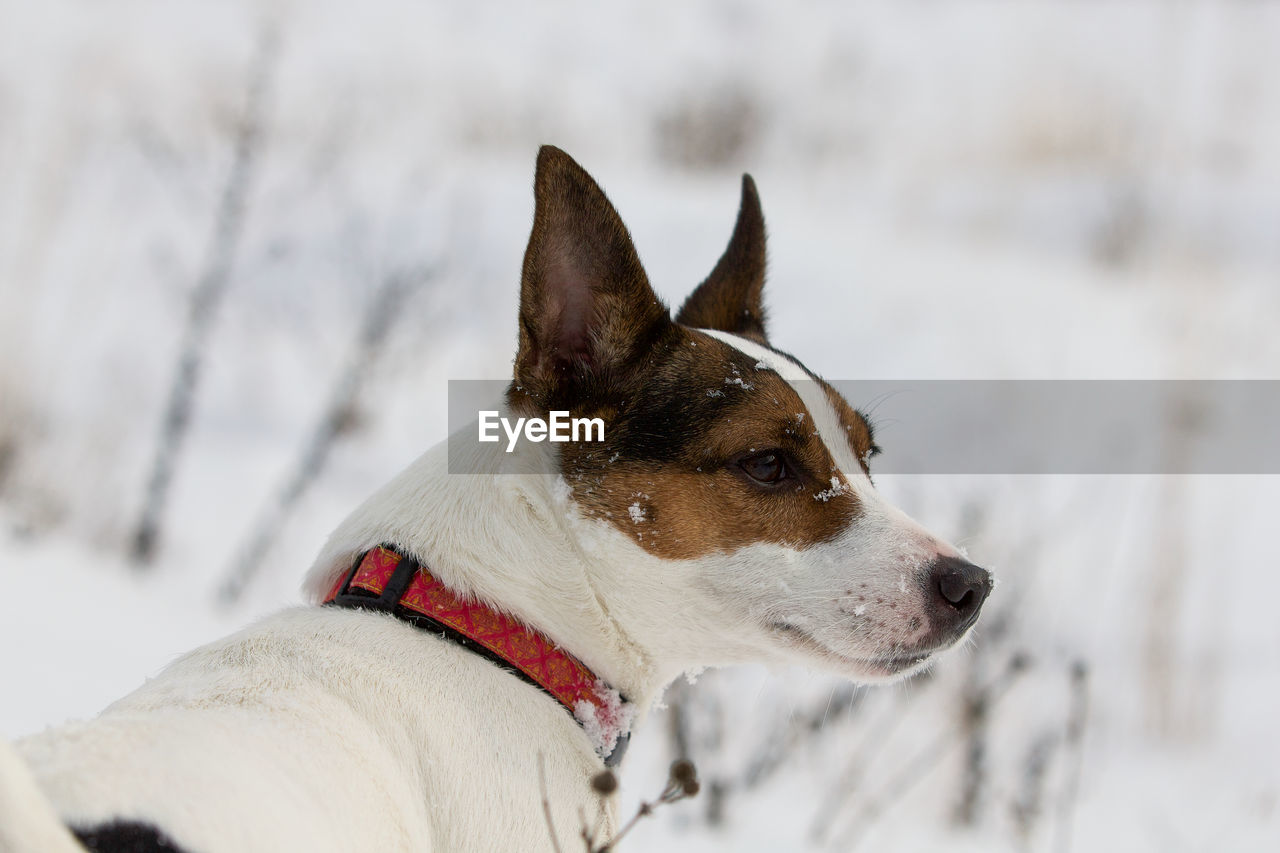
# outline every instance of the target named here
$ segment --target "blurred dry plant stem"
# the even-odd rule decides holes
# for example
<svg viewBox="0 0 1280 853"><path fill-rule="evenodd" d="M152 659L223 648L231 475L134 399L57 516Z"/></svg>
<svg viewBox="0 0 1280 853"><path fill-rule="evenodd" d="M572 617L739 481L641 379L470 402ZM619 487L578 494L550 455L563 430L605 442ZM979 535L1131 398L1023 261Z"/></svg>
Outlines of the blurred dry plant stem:
<svg viewBox="0 0 1280 853"><path fill-rule="evenodd" d="M259 514L219 588L218 601L224 605L234 604L257 575L265 557L299 501L322 473L335 443L350 432L358 418L359 398L388 335L398 319L404 316L403 307L416 291L435 276L435 269L424 266L392 272L387 275L367 305L353 355L331 391L330 397L294 465L274 497Z"/></svg>
<svg viewBox="0 0 1280 853"><path fill-rule="evenodd" d="M905 761L897 774L879 786L877 795L855 803L845 811L846 831L838 836L840 850L852 850L856 848L887 810L902 798L949 755L953 747L963 742L953 727L941 731L913 756ZM1018 653L1009 659L1001 672L974 692L983 697L988 714L1030 668L1031 663L1025 654ZM844 795L835 799L835 806L842 809L852 798L854 790L840 792ZM834 825L834 819L827 817L825 824ZM964 719L957 722L963 727Z"/></svg>
<svg viewBox="0 0 1280 853"><path fill-rule="evenodd" d="M130 542L129 555L139 569L148 566L154 558L163 532L163 523L171 488L191 423L208 341L219 309L229 285L243 232L248 197L251 193L262 148L270 83L278 64L279 36L275 23L263 24L247 80L244 110L236 128L231 162L214 217L214 226L203 267L190 298L184 332L146 488L143 507Z"/></svg>
<svg viewBox="0 0 1280 853"><path fill-rule="evenodd" d="M580 814L580 827L579 838L583 841L585 853L611 853L642 818L651 816L658 807L696 796L701 788L695 765L687 759L678 759L671 764L665 787L655 800L641 802L633 816L612 838L604 841L599 840L607 810L606 799L618 790L618 781L612 770L607 769L591 777L590 784L599 799L595 822L589 823L585 814ZM555 853L563 853L553 821L545 777L545 762L541 752L538 757L539 785L547 827Z"/></svg>

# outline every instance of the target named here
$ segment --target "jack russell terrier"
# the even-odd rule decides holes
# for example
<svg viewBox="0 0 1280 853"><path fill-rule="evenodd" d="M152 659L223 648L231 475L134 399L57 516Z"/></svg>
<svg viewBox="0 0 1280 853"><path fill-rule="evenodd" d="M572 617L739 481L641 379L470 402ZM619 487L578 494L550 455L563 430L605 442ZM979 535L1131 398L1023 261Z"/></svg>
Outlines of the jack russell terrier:
<svg viewBox="0 0 1280 853"><path fill-rule="evenodd" d="M633 727L673 679L689 669L742 662L801 664L867 683L904 677L967 635L992 587L992 577L877 495L868 472L876 448L868 421L802 363L769 343L764 312L765 227L754 183L744 176L738 221L722 259L674 317L654 293L620 216L591 177L565 153L548 145L537 156L534 224L523 264L517 354L501 420L524 424L524 440L479 441L495 412L430 451L359 507L333 534L306 579L310 605L286 611L186 655L94 719L0 745L0 851L24 851L489 851L554 849L542 799L568 850L580 843L581 815L599 807L591 777L618 762ZM616 830L616 815L605 814L604 838ZM539 441L548 429L564 440Z"/></svg>

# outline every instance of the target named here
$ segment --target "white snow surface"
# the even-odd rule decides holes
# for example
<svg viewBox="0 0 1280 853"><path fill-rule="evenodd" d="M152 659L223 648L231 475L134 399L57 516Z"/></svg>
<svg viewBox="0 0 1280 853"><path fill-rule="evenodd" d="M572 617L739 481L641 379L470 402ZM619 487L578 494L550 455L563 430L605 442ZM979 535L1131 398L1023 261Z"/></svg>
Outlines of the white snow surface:
<svg viewBox="0 0 1280 853"><path fill-rule="evenodd" d="M135 0L109 4L0 0L0 606L0 735L11 737L96 712L186 650L297 600L302 574L339 518L445 432L446 379L506 376L514 349L519 268L530 221L533 153L543 141L563 146L597 177L623 213L659 295L674 305L713 267L732 225L741 171L756 177L768 222L770 339L828 379L1280 378L1280 98L1280 4L1189 2L954 4L797 2L461 4ZM1280 642L1274 536L1280 483L1269 477L876 476L882 492L1002 579L970 641L914 681L853 691L833 675L736 666L677 683L635 733L621 777L624 814L663 788L677 703L705 793L643 820L621 850L1268 850L1280 839ZM192 287L202 273L258 33L278 30L244 232L211 345L156 564L140 572L122 558L141 495ZM424 265L436 273L403 309L330 465L280 531L245 602L220 609L213 592L287 472L354 348L363 306L385 276ZM1034 661L988 709L973 821L958 821L966 780L965 702L1018 652ZM1073 705L1085 696L1081 749L1067 747ZM877 442L894 453L894 423L878 423ZM1075 664L1087 666L1087 694L1071 688Z"/></svg>

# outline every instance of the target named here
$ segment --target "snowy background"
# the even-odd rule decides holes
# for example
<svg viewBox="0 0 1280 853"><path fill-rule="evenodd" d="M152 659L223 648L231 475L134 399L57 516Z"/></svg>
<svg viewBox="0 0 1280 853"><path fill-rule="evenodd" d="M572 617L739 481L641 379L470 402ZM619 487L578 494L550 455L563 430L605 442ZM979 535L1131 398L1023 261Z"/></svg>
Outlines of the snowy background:
<svg viewBox="0 0 1280 853"><path fill-rule="evenodd" d="M656 288L674 304L712 267L731 229L741 171L757 178L770 228L772 340L834 379L1280 378L1280 4L1235 2L1023 3L595 3L89 2L0 0L0 629L0 734L12 737L97 710L185 650L296 600L299 578L338 518L444 432L447 378L502 378L513 356L518 272L530 221L533 155L542 141L565 147L600 180L628 222ZM705 792L642 824L625 850L1263 850L1280 846L1280 573L1274 539L1280 487L1277 477L900 477L881 478L888 496L1000 574L975 642L911 683L868 691L802 672L716 671L676 685L634 742L623 801L656 794L676 749L698 762ZM202 369L149 564L130 557L194 295L210 280L225 286L206 313ZM305 458L334 438L322 465Z"/></svg>

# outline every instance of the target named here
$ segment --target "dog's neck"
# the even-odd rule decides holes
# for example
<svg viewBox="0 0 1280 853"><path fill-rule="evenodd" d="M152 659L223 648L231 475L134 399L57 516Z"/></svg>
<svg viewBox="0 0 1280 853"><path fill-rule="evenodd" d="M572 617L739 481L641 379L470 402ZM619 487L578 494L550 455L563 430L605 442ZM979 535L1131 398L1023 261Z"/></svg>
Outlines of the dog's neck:
<svg viewBox="0 0 1280 853"><path fill-rule="evenodd" d="M565 485L557 473L551 445L521 442L511 454L500 444L479 445L474 440L458 442L452 462L455 471L486 472L482 474L451 473L448 441L435 446L369 499L337 528L307 577L306 593L318 602L357 555L381 543L390 543L421 560L441 582L457 592L474 595L542 632L581 660L645 714L667 683L695 662L677 660L636 636L637 614L611 612L604 602L618 600L607 587L618 581L616 571L603 575L591 569L594 558L582 551L579 525L594 524L576 517ZM638 589L660 581L639 570L633 580ZM465 427L462 434L475 435L475 424ZM638 630L645 633L642 613Z"/></svg>

